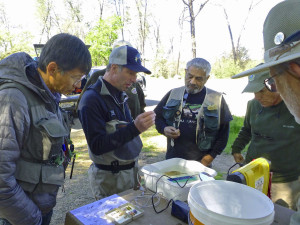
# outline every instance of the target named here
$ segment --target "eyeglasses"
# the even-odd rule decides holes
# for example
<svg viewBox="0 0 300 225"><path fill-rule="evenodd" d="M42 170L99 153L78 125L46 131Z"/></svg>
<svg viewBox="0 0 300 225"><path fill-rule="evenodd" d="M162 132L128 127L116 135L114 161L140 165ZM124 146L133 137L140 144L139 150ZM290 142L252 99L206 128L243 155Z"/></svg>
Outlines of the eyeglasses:
<svg viewBox="0 0 300 225"><path fill-rule="evenodd" d="M285 69L280 71L281 72L278 72L273 76L264 80L264 84L267 89L272 92L277 92L276 83L275 85L274 77L278 76L283 74L284 72L298 80L300 80L300 78L291 72L288 67L286 68Z"/></svg>
<svg viewBox="0 0 300 225"><path fill-rule="evenodd" d="M275 77L279 75L280 75L280 73L276 73L275 75L271 77L264 80L264 83L265 87L269 90L267 91L273 92L277 92L277 90L274 78Z"/></svg>
<svg viewBox="0 0 300 225"><path fill-rule="evenodd" d="M76 87L82 80L86 78L86 75L83 75L80 79L74 82L73 86Z"/></svg>

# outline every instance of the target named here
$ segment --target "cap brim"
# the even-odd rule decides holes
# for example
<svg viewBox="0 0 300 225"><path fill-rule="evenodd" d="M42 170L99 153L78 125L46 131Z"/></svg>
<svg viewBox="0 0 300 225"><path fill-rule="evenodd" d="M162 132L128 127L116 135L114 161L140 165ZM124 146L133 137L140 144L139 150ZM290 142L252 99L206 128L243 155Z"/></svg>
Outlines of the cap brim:
<svg viewBox="0 0 300 225"><path fill-rule="evenodd" d="M264 84L258 85L260 84L255 83L257 84L252 84L248 83L248 84L242 92L243 93L255 93L260 91L265 87Z"/></svg>
<svg viewBox="0 0 300 225"><path fill-rule="evenodd" d="M147 74L151 74L151 71L140 65L124 65L125 67L133 71L138 72L143 72Z"/></svg>
<svg viewBox="0 0 300 225"><path fill-rule="evenodd" d="M295 59L300 57L300 52L299 52L279 59L274 61L267 62L261 65L245 71L236 75L232 76L232 79L240 78L246 76L248 76L252 74L269 70L270 67Z"/></svg>

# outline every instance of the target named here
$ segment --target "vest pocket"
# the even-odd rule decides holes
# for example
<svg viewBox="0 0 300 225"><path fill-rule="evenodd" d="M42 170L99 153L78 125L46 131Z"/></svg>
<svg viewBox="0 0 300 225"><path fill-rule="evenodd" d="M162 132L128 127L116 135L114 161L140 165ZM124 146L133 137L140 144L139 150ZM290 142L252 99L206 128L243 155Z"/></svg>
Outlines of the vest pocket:
<svg viewBox="0 0 300 225"><path fill-rule="evenodd" d="M139 136L136 136L134 139L128 142L121 147L115 150L114 151L115 158L121 161L128 160L135 160L139 155L143 146L142 142Z"/></svg>
<svg viewBox="0 0 300 225"><path fill-rule="evenodd" d="M214 142L216 138L216 136L218 132L218 125L219 121L218 112L217 110L208 110L206 106L205 108L204 106L203 111L204 116L200 119L200 130L197 139L197 144L199 149L203 151L206 151L211 149Z"/></svg>
<svg viewBox="0 0 300 225"><path fill-rule="evenodd" d="M51 184L52 184L60 186L64 183L64 167L62 166L58 166L42 165L42 183Z"/></svg>
<svg viewBox="0 0 300 225"><path fill-rule="evenodd" d="M207 132L212 131L212 132L217 130L218 128L218 124L219 120L218 115L218 111L216 110L208 110L207 107L204 107L204 121L205 131Z"/></svg>
<svg viewBox="0 0 300 225"><path fill-rule="evenodd" d="M35 188L38 183L39 183L41 171L41 164L37 163L29 162L24 160L20 158L17 162L15 177L19 184L25 191L32 192Z"/></svg>
<svg viewBox="0 0 300 225"><path fill-rule="evenodd" d="M29 162L22 159L18 159L15 176L20 186L26 191L30 193L35 192L34 189L38 192L42 190L44 191L47 190L47 192L52 192L56 190L57 186L61 186L64 182L64 170L63 166L55 166L47 165L39 163Z"/></svg>
<svg viewBox="0 0 300 225"><path fill-rule="evenodd" d="M118 148L113 151L113 158L114 158L121 161L131 161L136 159L141 151L141 150L143 146L140 136L136 136L135 138ZM117 130L127 126L128 122L116 120L112 120L106 123L106 132L109 133L113 133L117 131Z"/></svg>
<svg viewBox="0 0 300 225"><path fill-rule="evenodd" d="M42 137L42 142L41 140L43 152L42 155L42 160L49 160L54 157L60 157L61 151L62 151L63 137L68 136L69 134L68 130L63 125L61 121L60 121L56 118L42 118L37 124L37 126L40 132Z"/></svg>
<svg viewBox="0 0 300 225"><path fill-rule="evenodd" d="M176 113L178 111L181 101L179 100L174 99L170 99L167 103L163 108L162 113L163 117L166 121L167 125L172 126L175 119Z"/></svg>

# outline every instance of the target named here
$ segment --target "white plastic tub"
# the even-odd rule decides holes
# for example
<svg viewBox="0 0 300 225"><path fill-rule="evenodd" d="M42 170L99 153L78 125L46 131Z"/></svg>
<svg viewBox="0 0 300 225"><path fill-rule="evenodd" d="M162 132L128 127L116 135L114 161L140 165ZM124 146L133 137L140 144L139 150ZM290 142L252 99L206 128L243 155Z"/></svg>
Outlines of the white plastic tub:
<svg viewBox="0 0 300 225"><path fill-rule="evenodd" d="M242 184L229 181L219 180L212 180L210 181L202 182L195 185L191 188L188 197L188 204L190 208L190 213L189 224L194 225L198 224L213 225L270 225L273 221L275 212L274 211L274 205L270 199L263 193L251 187Z"/></svg>
<svg viewBox="0 0 300 225"><path fill-rule="evenodd" d="M192 186L200 182L199 175L200 172L205 172L213 177L217 175L216 171L205 166L197 161L181 159L182 158L174 158L146 165L140 170L144 173L145 187L154 192L156 191L161 194L168 199L186 201L188 196L189 191ZM167 174L171 171L179 171L183 174L178 177L187 178L179 181L180 186L173 180L163 175ZM169 176L176 179L177 176ZM189 182L184 186L186 180ZM189 176L192 176L192 178L188 179Z"/></svg>

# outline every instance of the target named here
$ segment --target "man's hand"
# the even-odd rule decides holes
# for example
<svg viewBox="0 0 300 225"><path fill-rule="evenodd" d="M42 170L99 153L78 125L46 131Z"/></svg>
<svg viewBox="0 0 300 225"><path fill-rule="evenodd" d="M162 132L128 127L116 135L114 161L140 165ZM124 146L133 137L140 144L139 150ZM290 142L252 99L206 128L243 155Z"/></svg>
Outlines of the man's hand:
<svg viewBox="0 0 300 225"><path fill-rule="evenodd" d="M168 126L164 128L164 135L167 137L175 139L179 137L180 135L180 130L175 128L171 126Z"/></svg>
<svg viewBox="0 0 300 225"><path fill-rule="evenodd" d="M243 158L242 154L238 153L234 153L233 156L236 163L243 163L244 162L244 158Z"/></svg>
<svg viewBox="0 0 300 225"><path fill-rule="evenodd" d="M136 127L141 133L145 131L153 125L154 125L155 121L156 114L152 111L147 111L149 112L145 112L137 116L135 120L134 119L134 123Z"/></svg>
<svg viewBox="0 0 300 225"><path fill-rule="evenodd" d="M214 159L211 155L208 154L204 156L201 160L201 164L203 164L205 166L209 166L212 162Z"/></svg>

